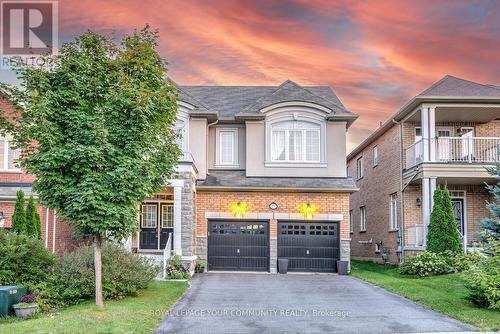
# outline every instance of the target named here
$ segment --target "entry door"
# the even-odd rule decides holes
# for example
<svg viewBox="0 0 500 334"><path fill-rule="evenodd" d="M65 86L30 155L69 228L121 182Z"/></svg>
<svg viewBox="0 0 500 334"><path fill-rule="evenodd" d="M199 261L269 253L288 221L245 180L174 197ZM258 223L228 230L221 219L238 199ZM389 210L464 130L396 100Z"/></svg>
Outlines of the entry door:
<svg viewBox="0 0 500 334"><path fill-rule="evenodd" d="M437 155L438 159L444 161L448 161L452 159L453 155L453 143L451 138L452 136L452 128L437 128L436 133L438 138L437 149Z"/></svg>
<svg viewBox="0 0 500 334"><path fill-rule="evenodd" d="M141 215L140 238L140 242L139 249L158 249L158 208L157 204L143 204L141 207Z"/></svg>
<svg viewBox="0 0 500 334"><path fill-rule="evenodd" d="M257 271L269 271L269 233L268 222L256 221L208 221L208 270L215 270Z"/></svg>
<svg viewBox="0 0 500 334"><path fill-rule="evenodd" d="M462 199L452 199L452 206L457 226L457 228L461 236L462 241L464 240L464 236L466 232L465 230L465 226L464 222L465 218L464 213L464 200Z"/></svg>
<svg viewBox="0 0 500 334"><path fill-rule="evenodd" d="M174 218L173 211L173 204L160 204L161 219L160 232L160 249L164 249L168 240L169 234L173 238L173 222ZM173 250L173 239L171 241L171 247Z"/></svg>
<svg viewBox="0 0 500 334"><path fill-rule="evenodd" d="M289 222L278 222L278 259L284 258L289 260L288 267L288 271L317 272L337 272L336 261L340 259L339 242L339 224L336 222Z"/></svg>

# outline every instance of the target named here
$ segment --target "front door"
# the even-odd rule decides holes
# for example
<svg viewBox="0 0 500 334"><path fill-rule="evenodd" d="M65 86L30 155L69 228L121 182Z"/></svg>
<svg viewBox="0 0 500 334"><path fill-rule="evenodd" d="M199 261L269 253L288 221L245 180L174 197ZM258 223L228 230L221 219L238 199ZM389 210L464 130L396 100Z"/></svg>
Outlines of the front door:
<svg viewBox="0 0 500 334"><path fill-rule="evenodd" d="M452 200L452 206L457 226L457 228L460 234L463 243L466 231L465 230L465 226L464 222L465 218L464 213L464 199L455 198L453 199Z"/></svg>
<svg viewBox="0 0 500 334"><path fill-rule="evenodd" d="M159 202L157 203L146 203L141 205L140 228L140 241L139 248L146 250L163 250L167 243L169 234L173 233L173 205L170 203L167 204Z"/></svg>

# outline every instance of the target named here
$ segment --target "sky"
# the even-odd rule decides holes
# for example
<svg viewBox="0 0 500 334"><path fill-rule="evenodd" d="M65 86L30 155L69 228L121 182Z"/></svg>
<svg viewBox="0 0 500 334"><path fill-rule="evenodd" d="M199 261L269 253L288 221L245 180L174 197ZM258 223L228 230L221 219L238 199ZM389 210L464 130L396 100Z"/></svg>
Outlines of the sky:
<svg viewBox="0 0 500 334"><path fill-rule="evenodd" d="M100 33L111 34L118 37L149 24L160 31L159 52L169 61L169 76L180 84L261 85L278 85L288 79L303 85L328 85L334 90L349 110L361 115L348 132L348 152L352 149L411 98L442 77L448 74L482 83L500 84L500 0L376 1L287 0L219 1L174 0L59 0L59 43L66 42L89 29ZM7 70L0 70L0 82L16 83L15 75Z"/></svg>

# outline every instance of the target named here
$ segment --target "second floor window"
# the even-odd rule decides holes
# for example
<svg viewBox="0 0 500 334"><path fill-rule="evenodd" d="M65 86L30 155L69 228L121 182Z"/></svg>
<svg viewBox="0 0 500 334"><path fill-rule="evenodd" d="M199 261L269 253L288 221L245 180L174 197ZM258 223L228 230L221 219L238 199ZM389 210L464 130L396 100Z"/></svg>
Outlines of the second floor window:
<svg viewBox="0 0 500 334"><path fill-rule="evenodd" d="M364 174L363 173L363 158L361 157L357 159L357 177L358 179L362 178Z"/></svg>
<svg viewBox="0 0 500 334"><path fill-rule="evenodd" d="M320 162L321 158L321 145L320 141L321 133L320 125L312 123L297 121L287 121L274 124L271 129L271 160L275 162Z"/></svg>
<svg viewBox="0 0 500 334"><path fill-rule="evenodd" d="M237 129L217 129L218 137L218 158L217 165L224 165L228 166L237 164Z"/></svg>
<svg viewBox="0 0 500 334"><path fill-rule="evenodd" d="M362 207L360 207L360 231L366 231L366 207L364 206Z"/></svg>
<svg viewBox="0 0 500 334"><path fill-rule="evenodd" d="M0 170L5 170L3 171L11 170L15 171L20 169L16 165L20 155L20 150L15 148L13 143L11 139L4 137L0 137Z"/></svg>
<svg viewBox="0 0 500 334"><path fill-rule="evenodd" d="M349 213L349 221L350 233L353 233L353 210L350 210Z"/></svg>

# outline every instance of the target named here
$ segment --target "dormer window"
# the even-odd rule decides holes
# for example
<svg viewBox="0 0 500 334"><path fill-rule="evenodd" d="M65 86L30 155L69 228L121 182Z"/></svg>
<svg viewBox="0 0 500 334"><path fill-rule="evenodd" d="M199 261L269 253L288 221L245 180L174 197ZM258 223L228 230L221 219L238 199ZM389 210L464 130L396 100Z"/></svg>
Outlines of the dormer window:
<svg viewBox="0 0 500 334"><path fill-rule="evenodd" d="M283 121L271 124L270 131L270 141L271 153L270 160L273 162L321 162L321 124L304 121Z"/></svg>

